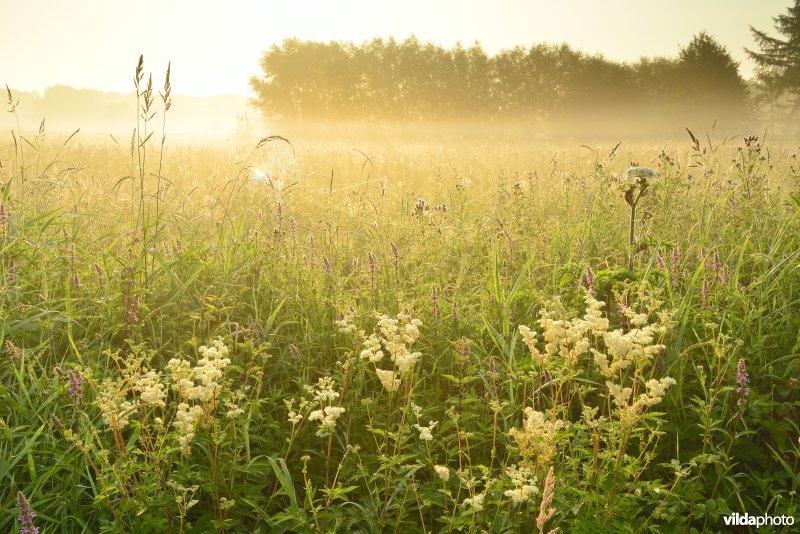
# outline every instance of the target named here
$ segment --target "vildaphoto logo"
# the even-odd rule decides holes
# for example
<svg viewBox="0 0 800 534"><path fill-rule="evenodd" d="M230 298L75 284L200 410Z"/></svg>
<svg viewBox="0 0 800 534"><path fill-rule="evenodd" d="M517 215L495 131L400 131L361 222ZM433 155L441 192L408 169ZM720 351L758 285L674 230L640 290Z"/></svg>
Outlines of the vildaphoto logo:
<svg viewBox="0 0 800 534"><path fill-rule="evenodd" d="M762 515L751 515L748 513L741 514L735 513L727 516L723 516L725 526L754 526L757 528L764 526L790 526L794 525L795 521L794 517L782 515L778 516Z"/></svg>

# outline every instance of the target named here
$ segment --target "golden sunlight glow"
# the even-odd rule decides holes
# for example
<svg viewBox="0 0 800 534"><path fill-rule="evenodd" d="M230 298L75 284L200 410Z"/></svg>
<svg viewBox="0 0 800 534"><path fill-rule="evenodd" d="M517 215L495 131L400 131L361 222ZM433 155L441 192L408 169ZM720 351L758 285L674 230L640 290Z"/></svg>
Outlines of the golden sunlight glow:
<svg viewBox="0 0 800 534"><path fill-rule="evenodd" d="M635 60L641 56L672 55L696 33L705 30L726 45L735 59L742 62L742 74L746 79L752 75L752 63L745 59L743 47L752 45L748 26L771 28L771 18L791 4L784 0L745 1L741 0L679 0L658 3L633 0L573 0L565 2L535 0L465 1L448 0L429 2L419 0L382 2L355 0L340 1L314 0L291 2L234 0L224 3L192 0L120 2L99 0L16 2L0 0L0 42L5 53L0 61L0 81L20 90L40 90L56 84L124 92L132 90L131 75L139 54L144 54L149 70L162 74L171 59L173 68L173 85L178 93L202 96L224 93L251 95L248 79L259 72L259 58L266 47L290 37L312 40L347 40L359 43L370 38L393 36L401 40L411 35L448 47L460 42L469 45L478 40L489 54L518 45L565 42L587 53L601 53L614 60Z"/></svg>

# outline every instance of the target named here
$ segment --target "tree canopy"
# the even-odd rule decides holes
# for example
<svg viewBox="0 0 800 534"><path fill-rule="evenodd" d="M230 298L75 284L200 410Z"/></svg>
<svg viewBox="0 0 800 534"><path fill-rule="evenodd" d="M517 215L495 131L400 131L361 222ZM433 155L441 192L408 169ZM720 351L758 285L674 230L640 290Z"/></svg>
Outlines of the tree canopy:
<svg viewBox="0 0 800 534"><path fill-rule="evenodd" d="M467 119L494 120L521 119L539 121L577 115L586 116L680 113L713 121L720 114L740 114L747 104L747 92L736 63L725 48L706 33L700 33L675 58L644 58L635 63L623 63L577 51L566 45L539 44L528 48L518 47L489 56L477 42L468 48L461 45L448 49L413 38L405 40L377 39L359 44L335 41L327 43L289 39L266 50L261 59L262 77L253 77L250 82L256 94L255 104L270 118L323 120L336 119L361 120L450 120Z"/></svg>
<svg viewBox="0 0 800 534"><path fill-rule="evenodd" d="M794 112L800 111L800 0L795 0L794 5L789 7L786 12L774 18L775 29L782 38L772 36L763 31L750 27L753 36L760 51L746 50L748 54L757 64L759 68L758 75L761 82L765 85L767 89L779 93L787 92L795 95Z"/></svg>

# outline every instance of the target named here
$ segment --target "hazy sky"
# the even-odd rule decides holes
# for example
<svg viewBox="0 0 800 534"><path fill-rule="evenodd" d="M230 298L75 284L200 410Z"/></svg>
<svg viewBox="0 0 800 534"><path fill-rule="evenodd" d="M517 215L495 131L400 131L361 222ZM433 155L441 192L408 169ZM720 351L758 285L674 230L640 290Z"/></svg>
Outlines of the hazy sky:
<svg viewBox="0 0 800 534"><path fill-rule="evenodd" d="M132 90L132 74L140 52L144 54L146 71L153 71L155 84L160 87L168 59L173 61L173 92L203 96L228 92L249 95L248 77L259 72L259 56L270 45L291 36L316 40L349 40L358 42L375 37L395 36L399 40L414 34L421 40L451 46L459 40L467 46L477 39L490 54L517 45L566 42L587 53L601 53L614 60L634 60L643 55L673 55L696 33L705 30L725 44L736 59L742 62L741 71L746 78L752 74L752 64L745 58L743 47L753 45L748 25L773 31L772 17L785 11L791 0L567 0L405 0L401 1L323 0L231 0L214 2L202 0L0 0L0 82L19 90L40 90L55 84L126 92Z"/></svg>

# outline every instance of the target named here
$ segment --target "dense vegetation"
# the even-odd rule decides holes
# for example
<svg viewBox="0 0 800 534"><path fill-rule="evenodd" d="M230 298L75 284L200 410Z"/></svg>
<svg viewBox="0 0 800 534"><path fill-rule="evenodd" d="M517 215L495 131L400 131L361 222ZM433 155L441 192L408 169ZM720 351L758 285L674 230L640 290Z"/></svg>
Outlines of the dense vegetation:
<svg viewBox="0 0 800 534"><path fill-rule="evenodd" d="M129 148L104 139L88 144L17 131L0 149L0 263L2 274L0 297L0 529L44 527L46 532L487 531L714 531L731 512L797 516L800 295L797 146L765 146L758 137L702 141L694 136L670 145L562 146L527 141L376 144L336 136L332 147L269 136L251 148L164 146L161 121L149 117L171 101L167 84L160 101L139 65L137 90L143 115Z"/></svg>

